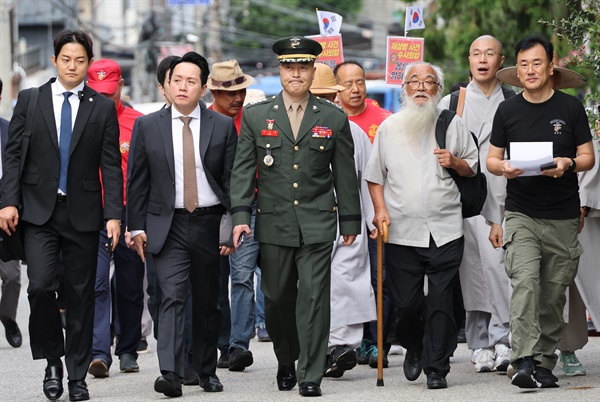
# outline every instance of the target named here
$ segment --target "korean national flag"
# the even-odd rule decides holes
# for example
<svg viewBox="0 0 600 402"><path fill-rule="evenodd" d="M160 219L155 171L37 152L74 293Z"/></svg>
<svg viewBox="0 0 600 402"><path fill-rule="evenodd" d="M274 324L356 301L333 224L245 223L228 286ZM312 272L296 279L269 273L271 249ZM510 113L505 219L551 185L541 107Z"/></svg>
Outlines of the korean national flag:
<svg viewBox="0 0 600 402"><path fill-rule="evenodd" d="M416 29L424 29L425 25L423 19L423 10L421 6L407 6L406 16L405 21L405 31Z"/></svg>
<svg viewBox="0 0 600 402"><path fill-rule="evenodd" d="M317 10L317 14L319 23L320 33L321 36L326 36L339 35L341 27L342 21L342 16L338 14L330 12L322 11Z"/></svg>

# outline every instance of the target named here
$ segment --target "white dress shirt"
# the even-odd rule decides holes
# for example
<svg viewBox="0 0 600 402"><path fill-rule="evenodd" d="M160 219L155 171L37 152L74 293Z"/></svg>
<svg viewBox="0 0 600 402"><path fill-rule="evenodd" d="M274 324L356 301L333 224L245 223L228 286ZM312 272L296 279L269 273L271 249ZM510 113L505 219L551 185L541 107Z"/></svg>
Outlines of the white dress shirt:
<svg viewBox="0 0 600 402"><path fill-rule="evenodd" d="M73 94L68 98L71 106L71 115L72 117L71 128L73 128L80 104L79 93L84 87L84 83L82 82L77 86L70 90L65 89L57 78L51 85L53 108L57 132L57 136L59 147L60 148L60 140L61 123L62 107L64 100L63 92L72 92ZM62 190L58 189L58 194L65 194Z"/></svg>
<svg viewBox="0 0 600 402"><path fill-rule="evenodd" d="M196 176L198 199L198 207L207 207L217 205L221 203L209 184L206 176L200 155L200 107L198 106L187 117L192 117L190 124L193 137L196 172ZM171 109L172 119L172 131L174 158L175 178L175 208L184 208L184 189L183 185L184 181L183 162L183 145L182 132L184 125L180 118L187 116L181 114L173 105Z"/></svg>

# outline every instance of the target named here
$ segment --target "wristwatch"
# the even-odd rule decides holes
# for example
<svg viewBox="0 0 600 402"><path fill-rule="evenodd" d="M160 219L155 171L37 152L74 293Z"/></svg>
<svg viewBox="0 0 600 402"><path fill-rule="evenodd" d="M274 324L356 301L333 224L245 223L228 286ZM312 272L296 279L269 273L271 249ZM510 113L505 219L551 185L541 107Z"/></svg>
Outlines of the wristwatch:
<svg viewBox="0 0 600 402"><path fill-rule="evenodd" d="M567 170L570 172L574 172L574 171L576 167L576 163L574 159L575 158L570 158L571 160L571 164L569 165Z"/></svg>

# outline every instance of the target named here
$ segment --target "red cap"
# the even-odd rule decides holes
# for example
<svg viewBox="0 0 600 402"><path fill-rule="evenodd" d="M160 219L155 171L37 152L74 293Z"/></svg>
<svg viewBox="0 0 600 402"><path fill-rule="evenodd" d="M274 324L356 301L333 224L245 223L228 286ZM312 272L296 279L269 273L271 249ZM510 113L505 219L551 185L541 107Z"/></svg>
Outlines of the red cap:
<svg viewBox="0 0 600 402"><path fill-rule="evenodd" d="M88 69L87 74L87 85L96 91L100 93L112 95L116 92L121 78L121 69L118 63L109 59L99 59L101 60L94 61Z"/></svg>

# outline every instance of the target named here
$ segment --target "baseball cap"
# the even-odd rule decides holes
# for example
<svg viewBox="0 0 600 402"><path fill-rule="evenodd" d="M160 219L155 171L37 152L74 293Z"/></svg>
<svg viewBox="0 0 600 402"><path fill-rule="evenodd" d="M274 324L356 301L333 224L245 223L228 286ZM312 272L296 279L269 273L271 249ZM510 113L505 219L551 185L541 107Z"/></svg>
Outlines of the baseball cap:
<svg viewBox="0 0 600 402"><path fill-rule="evenodd" d="M88 69L87 74L87 85L99 93L110 94L114 94L118 87L122 75L120 65L111 59L101 59L100 60L94 61Z"/></svg>

